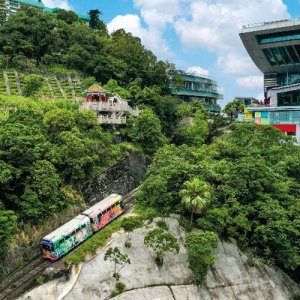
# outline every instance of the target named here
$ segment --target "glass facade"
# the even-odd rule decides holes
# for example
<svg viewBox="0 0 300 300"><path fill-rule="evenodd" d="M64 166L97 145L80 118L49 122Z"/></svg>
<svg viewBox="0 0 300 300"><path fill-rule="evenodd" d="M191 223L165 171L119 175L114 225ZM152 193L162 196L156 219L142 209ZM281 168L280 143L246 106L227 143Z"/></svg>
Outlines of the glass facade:
<svg viewBox="0 0 300 300"><path fill-rule="evenodd" d="M255 112L255 116L256 123L261 124L300 124L300 110L298 111L284 111L262 112Z"/></svg>
<svg viewBox="0 0 300 300"><path fill-rule="evenodd" d="M291 46L275 47L262 49L263 52L268 61L272 66L279 65L289 65L300 64L300 45L295 45Z"/></svg>
<svg viewBox="0 0 300 300"><path fill-rule="evenodd" d="M287 73L285 74L279 74L278 77L278 85L281 86L289 85L294 84L300 83L300 73Z"/></svg>
<svg viewBox="0 0 300 300"><path fill-rule="evenodd" d="M279 32L261 35L257 36L257 40L259 44L264 44L280 42L291 41L296 40L300 40L300 30L292 30L294 31L284 32Z"/></svg>
<svg viewBox="0 0 300 300"><path fill-rule="evenodd" d="M223 95L218 90L217 82L209 78L203 76L199 76L188 73L182 71L178 71L178 74L181 78L183 83L182 87L178 89L173 86L172 79L170 81L170 87L172 91L172 94L179 96L182 99L188 102L197 100L201 101L205 109L209 111L216 112L220 112L221 110L220 106L217 104L217 100L222 99Z"/></svg>
<svg viewBox="0 0 300 300"><path fill-rule="evenodd" d="M278 112L269 112L269 123L272 124L299 124L300 122L300 111L280 111Z"/></svg>
<svg viewBox="0 0 300 300"><path fill-rule="evenodd" d="M300 106L300 90L294 90L296 91L291 91L280 93L279 92L277 96L278 98L278 106Z"/></svg>
<svg viewBox="0 0 300 300"><path fill-rule="evenodd" d="M217 85L212 82L190 81L185 81L184 85L184 89L189 90L202 91L218 93L218 90Z"/></svg>

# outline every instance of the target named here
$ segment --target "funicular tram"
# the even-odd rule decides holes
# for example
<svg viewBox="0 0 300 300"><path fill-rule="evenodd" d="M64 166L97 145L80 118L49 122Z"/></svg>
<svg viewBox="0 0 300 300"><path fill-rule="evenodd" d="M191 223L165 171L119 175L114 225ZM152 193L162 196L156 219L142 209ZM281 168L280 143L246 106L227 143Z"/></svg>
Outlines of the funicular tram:
<svg viewBox="0 0 300 300"><path fill-rule="evenodd" d="M69 252L79 244L84 241L94 233L98 231L118 216L124 212L125 206L121 195L116 194L112 194L85 211L43 238L40 243L43 251L43 258L55 261Z"/></svg>

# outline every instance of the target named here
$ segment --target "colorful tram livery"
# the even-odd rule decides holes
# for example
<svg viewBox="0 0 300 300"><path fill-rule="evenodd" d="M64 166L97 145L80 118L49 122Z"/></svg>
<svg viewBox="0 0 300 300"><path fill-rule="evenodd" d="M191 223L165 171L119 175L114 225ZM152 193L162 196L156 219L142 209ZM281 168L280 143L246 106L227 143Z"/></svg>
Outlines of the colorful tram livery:
<svg viewBox="0 0 300 300"><path fill-rule="evenodd" d="M41 245L43 253L43 258L55 261L67 253L94 233L98 231L115 218L124 212L124 204L121 196L117 194L112 194L79 215L51 233L44 237L41 241Z"/></svg>

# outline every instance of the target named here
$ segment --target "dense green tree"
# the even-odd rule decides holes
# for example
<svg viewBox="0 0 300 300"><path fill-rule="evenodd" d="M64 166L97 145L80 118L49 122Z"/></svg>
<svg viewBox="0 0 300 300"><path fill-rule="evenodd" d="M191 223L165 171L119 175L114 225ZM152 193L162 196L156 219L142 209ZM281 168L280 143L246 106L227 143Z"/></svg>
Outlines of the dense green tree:
<svg viewBox="0 0 300 300"><path fill-rule="evenodd" d="M200 108L199 110L192 114L192 118L188 116L188 112L181 112L187 115L183 119L181 124L178 127L175 132L174 140L176 144L185 144L190 146L194 145L197 146L201 146L205 141L208 135L209 131L207 120L205 115ZM185 108L182 105L181 108Z"/></svg>
<svg viewBox="0 0 300 300"><path fill-rule="evenodd" d="M126 89L119 86L117 81L113 79L111 79L103 86L105 90L109 91L112 95L118 94L122 97L126 99L126 100L130 98L130 93Z"/></svg>
<svg viewBox="0 0 300 300"><path fill-rule="evenodd" d="M72 24L76 22L81 22L80 18L79 18L75 12L62 9L60 9L56 12L56 16L58 20L61 20L67 23L68 24Z"/></svg>
<svg viewBox="0 0 300 300"><path fill-rule="evenodd" d="M8 242L12 240L18 229L17 224L17 216L13 211L7 210L4 207L0 201L0 254L4 249Z"/></svg>
<svg viewBox="0 0 300 300"><path fill-rule="evenodd" d="M237 115L239 112L243 112L245 107L243 102L235 99L234 100L226 104L225 108L222 110L230 117L232 121L232 118L237 117Z"/></svg>
<svg viewBox="0 0 300 300"><path fill-rule="evenodd" d="M213 256L213 252L217 245L217 237L215 233L211 232L203 232L199 233L188 233L186 236L186 243L188 251L188 257L189 265L195 275L195 279L197 283L201 283L205 280L207 273L209 267L215 263L215 257Z"/></svg>
<svg viewBox="0 0 300 300"><path fill-rule="evenodd" d="M161 131L161 126L159 118L155 114L150 108L146 108L141 111L140 115L136 118L132 118L129 123L128 135L134 142L138 142L143 148L146 154L152 154L160 147L166 142L166 138L164 136Z"/></svg>
<svg viewBox="0 0 300 300"><path fill-rule="evenodd" d="M32 74L25 77L24 82L23 92L24 96L28 96L27 97L36 95L40 93L41 89L43 86L44 81L44 77L40 75L36 75Z"/></svg>
<svg viewBox="0 0 300 300"><path fill-rule="evenodd" d="M61 132L66 131L68 131L75 127L75 117L73 112L63 109L54 109L56 110L52 110L45 114L44 119L44 123L46 128L50 134L52 134L56 135Z"/></svg>
<svg viewBox="0 0 300 300"><path fill-rule="evenodd" d="M16 56L22 55L28 59L33 59L38 62L40 62L42 58L47 52L51 43L51 31L54 29L55 25L52 21L52 17L34 8L27 7L19 11L16 16L10 17L0 29L0 33L2 37L0 44L2 50L1 52L8 55L12 59Z"/></svg>
<svg viewBox="0 0 300 300"><path fill-rule="evenodd" d="M170 233L160 228L156 228L148 232L144 239L144 243L154 251L155 255L155 260L159 268L163 265L163 257L167 252L171 252L175 254L179 253L179 246L176 238Z"/></svg>
<svg viewBox="0 0 300 300"><path fill-rule="evenodd" d="M90 10L89 13L90 18L89 22L89 26L94 29L97 29L100 22L100 17L102 14L102 12L100 10L96 9L92 10Z"/></svg>
<svg viewBox="0 0 300 300"><path fill-rule="evenodd" d="M19 204L22 212L22 216L25 220L40 221L48 215L56 211L63 206L62 200L62 196L59 189L62 184L61 178L59 176L54 166L49 162L45 160L41 160L32 165L32 170L27 180L25 190L22 196Z"/></svg>
<svg viewBox="0 0 300 300"><path fill-rule="evenodd" d="M104 83L111 79L117 80L121 87L125 88L128 84L137 78L141 79L142 87L156 85L161 87L163 93L168 93L168 72L170 64L157 60L153 53L145 48L139 39L121 29L108 36L106 26L100 18L100 11L93 9L90 23L93 28L88 27L72 12L61 10L54 14L50 14L33 8L28 7L19 10L15 15L11 16L0 28L1 39L0 44L0 55L4 58L5 66L35 72L37 67L46 70L55 67L71 68L95 77L97 81Z"/></svg>
<svg viewBox="0 0 300 300"><path fill-rule="evenodd" d="M144 182L137 196L138 201L149 204L152 206L172 212L176 209L177 210L182 211L181 206L181 200L179 196L179 192L182 188L183 183L188 180L195 174L196 166L188 161L185 157L186 154L190 158L190 155L186 153L186 149L182 148L178 148L174 145L166 145L158 150L154 156L152 164L148 168L147 178Z"/></svg>
<svg viewBox="0 0 300 300"><path fill-rule="evenodd" d="M211 200L212 196L212 189L210 185L206 182L197 178L194 178L194 179L190 181L186 181L184 184L184 188L180 192L180 197L181 195L183 205L191 212L191 215L190 222L192 226L194 214L198 212L198 214L202 212L204 208L208 206Z"/></svg>

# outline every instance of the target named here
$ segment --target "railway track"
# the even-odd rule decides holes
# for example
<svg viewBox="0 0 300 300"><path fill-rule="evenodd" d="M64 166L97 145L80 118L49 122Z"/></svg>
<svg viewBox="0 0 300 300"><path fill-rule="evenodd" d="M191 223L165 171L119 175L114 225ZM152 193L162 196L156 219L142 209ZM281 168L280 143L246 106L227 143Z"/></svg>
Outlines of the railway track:
<svg viewBox="0 0 300 300"><path fill-rule="evenodd" d="M0 282L0 300L10 300L15 299L27 291L31 288L36 285L36 278L43 273L46 268L54 262L52 262L43 260L41 254L38 254L31 259L28 263L21 268L11 273ZM129 211L134 205L134 201L135 199L134 195L138 188L135 189L123 197L125 205L125 213ZM78 249L77 246L74 250Z"/></svg>
<svg viewBox="0 0 300 300"><path fill-rule="evenodd" d="M12 273L7 277L0 283L0 299L5 299L7 300L14 299L23 293L24 290L28 290L31 287L36 284L36 278L41 275L45 268L49 266L52 263L49 261L44 261L40 254L35 257L26 265L20 269Z"/></svg>

